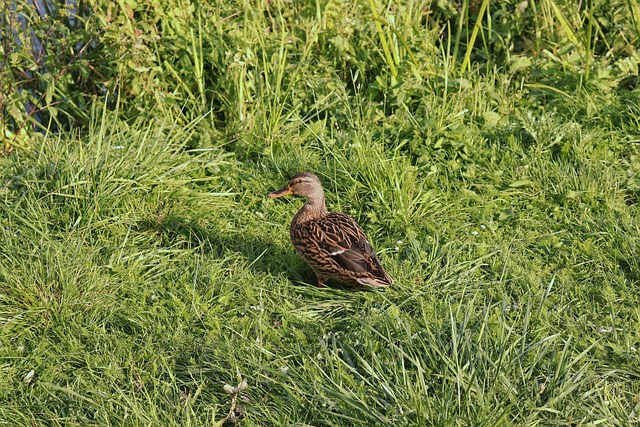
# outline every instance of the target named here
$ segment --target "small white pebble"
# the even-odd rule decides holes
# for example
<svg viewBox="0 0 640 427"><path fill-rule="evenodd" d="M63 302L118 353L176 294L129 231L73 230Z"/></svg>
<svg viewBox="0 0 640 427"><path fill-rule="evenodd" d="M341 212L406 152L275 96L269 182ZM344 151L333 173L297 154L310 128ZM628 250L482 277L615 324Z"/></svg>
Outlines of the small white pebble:
<svg viewBox="0 0 640 427"><path fill-rule="evenodd" d="M613 328L611 327L606 328L604 327L599 327L599 329L598 329L600 333L609 333L613 331Z"/></svg>
<svg viewBox="0 0 640 427"><path fill-rule="evenodd" d="M483 229L486 229L486 226L484 225L479 226Z"/></svg>
<svg viewBox="0 0 640 427"><path fill-rule="evenodd" d="M478 231L474 231L476 230L470 232L472 233L470 234L474 235L478 235L479 234Z"/></svg>
<svg viewBox="0 0 640 427"><path fill-rule="evenodd" d="M17 348L17 350L21 352L24 351L24 346L20 345L18 345Z"/></svg>
<svg viewBox="0 0 640 427"><path fill-rule="evenodd" d="M280 368L281 372L282 372L286 374L288 373L289 369L289 367L288 366L284 366Z"/></svg>

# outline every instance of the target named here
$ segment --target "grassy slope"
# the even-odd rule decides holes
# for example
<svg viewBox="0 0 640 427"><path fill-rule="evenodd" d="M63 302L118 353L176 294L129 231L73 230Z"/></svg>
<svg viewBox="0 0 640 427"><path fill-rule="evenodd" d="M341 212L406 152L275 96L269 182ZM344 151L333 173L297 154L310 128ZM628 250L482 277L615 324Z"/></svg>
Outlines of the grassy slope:
<svg viewBox="0 0 640 427"><path fill-rule="evenodd" d="M554 425L629 425L640 421L640 338L638 170L639 105L637 92L622 94L578 90L567 97L548 95L546 107L538 109L534 92L518 87L507 72L471 72L469 85L434 79L407 83L406 109L347 89L341 74L311 68L281 54L260 62L265 81L277 82L279 69L287 69L282 87L266 84L257 90L242 127L223 136L149 116L126 124L107 114L85 135L48 136L37 150L21 150L2 160L0 226L4 244L0 249L0 425L214 425L236 411L246 425ZM296 257L287 239L288 222L302 201L269 200L263 195L284 183L296 170L315 170L326 185L329 207L354 215L369 234L397 284L382 292L355 292L342 288L315 289L311 271ZM302 89L314 102L303 115L291 94ZM247 389L228 394L222 386L238 384L246 378Z"/></svg>

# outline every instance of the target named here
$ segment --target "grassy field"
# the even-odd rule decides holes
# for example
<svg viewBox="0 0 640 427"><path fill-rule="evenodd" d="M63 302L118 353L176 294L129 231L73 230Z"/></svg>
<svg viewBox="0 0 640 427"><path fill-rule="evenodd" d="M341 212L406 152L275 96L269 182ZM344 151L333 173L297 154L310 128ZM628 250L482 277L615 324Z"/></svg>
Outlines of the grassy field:
<svg viewBox="0 0 640 427"><path fill-rule="evenodd" d="M165 73L134 97L123 88L120 100L97 98L88 111L86 128L31 135L0 159L0 426L219 426L226 425L429 426L628 426L640 424L640 105L637 15L622 11L617 34L606 30L607 4L594 1L591 9L573 10L570 3L464 2L456 3L408 2L407 6L341 2L201 4L191 30L164 28L178 64L172 74L159 42L152 48ZM355 291L337 286L316 289L313 272L296 255L289 241L288 225L303 199L271 200L265 196L304 169L315 172L325 184L328 207L354 216L370 237L395 285L382 291ZM635 2L618 2L639 14Z"/></svg>

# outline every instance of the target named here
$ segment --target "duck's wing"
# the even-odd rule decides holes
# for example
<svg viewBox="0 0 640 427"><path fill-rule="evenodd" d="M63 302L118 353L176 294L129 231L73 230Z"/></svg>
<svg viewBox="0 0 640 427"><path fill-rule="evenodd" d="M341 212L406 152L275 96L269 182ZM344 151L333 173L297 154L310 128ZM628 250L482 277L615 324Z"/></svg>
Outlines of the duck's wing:
<svg viewBox="0 0 640 427"><path fill-rule="evenodd" d="M384 270L380 263L376 254L366 236L354 219L342 213L334 212L328 214L321 219L310 222L308 226L311 237L314 241L312 253L317 251L316 258L320 260L324 259L336 264L336 267L342 269L341 273L346 276L350 276L356 281L364 285L386 286L392 284L392 279Z"/></svg>

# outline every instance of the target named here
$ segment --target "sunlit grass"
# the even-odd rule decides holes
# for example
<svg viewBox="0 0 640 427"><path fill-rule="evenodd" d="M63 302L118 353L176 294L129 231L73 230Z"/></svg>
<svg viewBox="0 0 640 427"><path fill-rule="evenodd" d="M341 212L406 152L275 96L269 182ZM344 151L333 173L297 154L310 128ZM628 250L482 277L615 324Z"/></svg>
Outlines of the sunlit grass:
<svg viewBox="0 0 640 427"><path fill-rule="evenodd" d="M248 10L242 17L247 46L216 85L225 101L224 127L210 115L193 122L207 107L196 94L208 91L201 67L188 97L198 102L181 117L168 116L162 105L129 122L96 106L88 132L47 135L37 147L25 147L0 160L0 397L0 425L350 425L625 425L640 423L640 252L638 93L562 86L562 94L535 91L517 81L528 77L500 67L471 65L466 75L431 73L425 78L411 56L432 58L426 69L456 62L424 41L411 40L414 9L400 9L392 31L389 11L377 5L382 22L372 34L340 33L327 40L326 27L344 22L358 28L359 10L315 3L295 22L272 1L267 11ZM341 287L315 288L313 272L296 255L287 237L289 222L303 201L297 198L275 201L264 196L304 169L314 171L324 183L329 208L354 216L366 231L395 283L384 291L355 291ZM352 70L376 55L396 63L397 85ZM195 64L207 60L198 35L187 34ZM388 43L387 52L364 49L382 34ZM340 55L354 55L357 61L339 69ZM308 44L300 44L301 34L315 35ZM536 71L553 77L556 68Z"/></svg>

